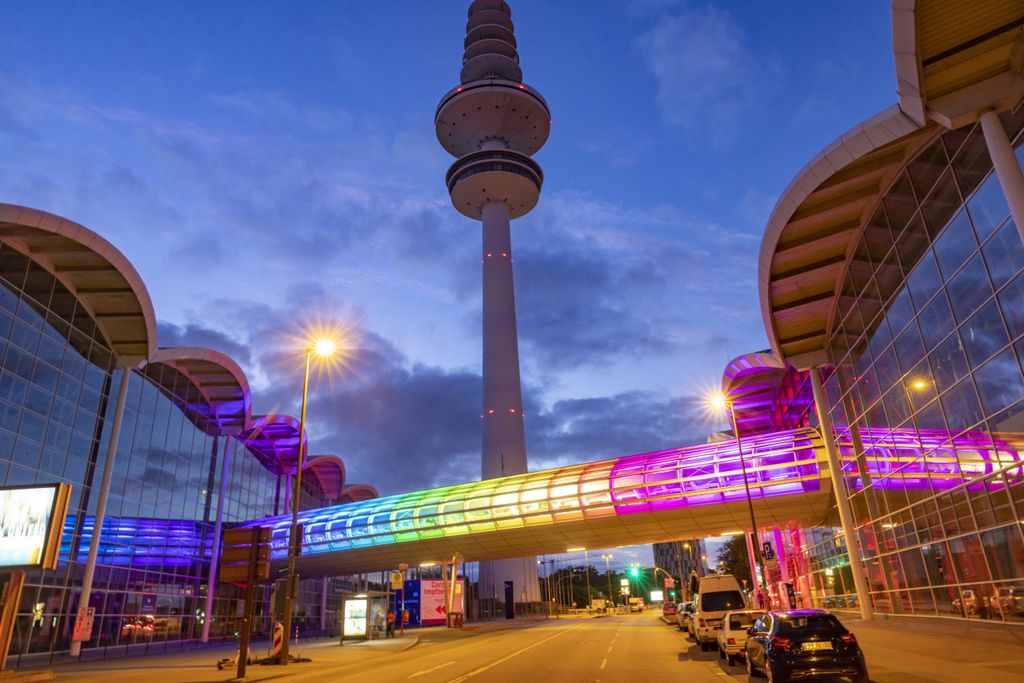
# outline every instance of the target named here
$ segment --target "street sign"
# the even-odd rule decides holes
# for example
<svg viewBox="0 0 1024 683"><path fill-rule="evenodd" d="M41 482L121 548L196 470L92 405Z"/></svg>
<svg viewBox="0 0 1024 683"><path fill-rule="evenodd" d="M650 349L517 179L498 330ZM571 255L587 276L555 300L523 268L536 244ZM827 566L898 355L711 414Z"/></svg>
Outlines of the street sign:
<svg viewBox="0 0 1024 683"><path fill-rule="evenodd" d="M252 543L253 527L247 528L237 528L224 530L222 535L224 546L248 545ZM270 544L272 535L272 527L258 527L260 531L259 532L258 544Z"/></svg>
<svg viewBox="0 0 1024 683"><path fill-rule="evenodd" d="M89 607L87 608L80 608L76 616L77 617L74 626L72 640L79 642L87 642L91 639L95 612L95 607Z"/></svg>
<svg viewBox="0 0 1024 683"><path fill-rule="evenodd" d="M666 590L674 587L675 583L674 579L667 576L664 580L664 586Z"/></svg>
<svg viewBox="0 0 1024 683"><path fill-rule="evenodd" d="M244 563L249 564L251 551L249 546L236 546L234 547L225 547L221 554L221 562L227 565L235 563ZM258 562L269 562L271 554L271 549L269 545L259 546L256 551Z"/></svg>
<svg viewBox="0 0 1024 683"><path fill-rule="evenodd" d="M763 542L763 550L762 554L764 560L773 560L775 556L774 554L772 545L770 541Z"/></svg>
<svg viewBox="0 0 1024 683"><path fill-rule="evenodd" d="M270 575L270 543L273 530L269 527L250 527L252 528L231 529L223 532L223 546L221 550L218 578L221 582L239 582L249 584L255 581L268 580Z"/></svg>
<svg viewBox="0 0 1024 683"><path fill-rule="evenodd" d="M624 578L620 579L620 585L624 587L628 587L629 583L628 579Z"/></svg>
<svg viewBox="0 0 1024 683"><path fill-rule="evenodd" d="M395 572L391 574L391 588L394 590L398 590L402 589L404 584L403 579L403 574L399 572Z"/></svg>

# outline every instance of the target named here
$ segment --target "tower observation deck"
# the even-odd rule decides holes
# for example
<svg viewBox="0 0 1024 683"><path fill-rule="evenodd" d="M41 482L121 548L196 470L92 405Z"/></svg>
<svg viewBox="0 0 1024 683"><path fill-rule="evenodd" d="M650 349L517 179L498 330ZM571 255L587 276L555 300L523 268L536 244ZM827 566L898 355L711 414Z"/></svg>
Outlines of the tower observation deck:
<svg viewBox="0 0 1024 683"><path fill-rule="evenodd" d="M540 166L530 157L546 143L551 121L547 103L536 90L523 83L510 7L501 0L476 0L469 6L460 83L442 97L435 114L435 131L441 146L456 158L444 178L454 206L463 215L482 222L483 334L482 476L483 480L527 472L513 277L510 220L527 214L537 203L544 177ZM541 600L534 557L488 562L481 566L481 598L505 600L505 582L512 581L514 601L535 602Z"/></svg>

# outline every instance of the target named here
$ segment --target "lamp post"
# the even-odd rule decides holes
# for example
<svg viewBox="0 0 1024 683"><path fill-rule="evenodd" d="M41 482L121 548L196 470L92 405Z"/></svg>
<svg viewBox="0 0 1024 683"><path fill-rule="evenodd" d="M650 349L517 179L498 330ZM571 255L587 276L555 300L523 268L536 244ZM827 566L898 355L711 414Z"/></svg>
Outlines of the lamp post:
<svg viewBox="0 0 1024 683"><path fill-rule="evenodd" d="M614 603L612 596L612 586L610 574L610 566L609 562L613 555L609 554L603 554L601 557L605 560L606 564L606 575L608 586L608 600Z"/></svg>
<svg viewBox="0 0 1024 683"><path fill-rule="evenodd" d="M760 589L766 602L766 607L770 607L764 566L757 537L757 525L750 492L745 461L743 454L741 437L736 416L735 403L723 394L719 393L711 398L712 406L721 410L727 410L730 415L738 451L751 526L751 532L754 536L752 544L756 567L761 576ZM753 583L757 584L757 577L753 577Z"/></svg>
<svg viewBox="0 0 1024 683"><path fill-rule="evenodd" d="M321 338L315 340L311 346L307 346L305 350L303 383L297 451L296 468L292 498L292 517L289 538L287 579L286 583L282 645L279 660L279 664L287 664L289 660L289 645L296 592L296 559L302 541L298 537L298 519L303 461L305 456L304 431L307 407L309 376L312 356L325 360L331 358L337 352L337 344L331 339Z"/></svg>
<svg viewBox="0 0 1024 683"><path fill-rule="evenodd" d="M587 589L587 603L586 608L589 613L592 603L592 599L590 583L589 570L589 558L587 549L584 549L585 562L585 566Z"/></svg>

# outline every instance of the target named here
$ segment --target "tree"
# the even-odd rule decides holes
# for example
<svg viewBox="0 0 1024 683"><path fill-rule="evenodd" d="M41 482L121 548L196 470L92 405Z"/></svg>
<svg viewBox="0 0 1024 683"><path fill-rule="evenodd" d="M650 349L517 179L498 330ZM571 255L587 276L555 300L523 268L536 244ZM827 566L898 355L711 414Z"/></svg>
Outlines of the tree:
<svg viewBox="0 0 1024 683"><path fill-rule="evenodd" d="M720 548L716 558L719 564L719 570L734 575L742 586L745 580L748 589L753 588L750 571L750 565L745 541L742 536L736 536L728 539Z"/></svg>

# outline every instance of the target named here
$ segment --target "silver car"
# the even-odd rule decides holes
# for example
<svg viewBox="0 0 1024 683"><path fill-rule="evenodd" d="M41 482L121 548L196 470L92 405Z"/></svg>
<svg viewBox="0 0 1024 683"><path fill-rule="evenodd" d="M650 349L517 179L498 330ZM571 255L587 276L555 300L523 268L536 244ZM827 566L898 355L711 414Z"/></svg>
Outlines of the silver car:
<svg viewBox="0 0 1024 683"><path fill-rule="evenodd" d="M679 603L677 610L677 623L679 631L684 631L689 634L691 630L690 627L695 607L692 602L686 602L684 603Z"/></svg>

